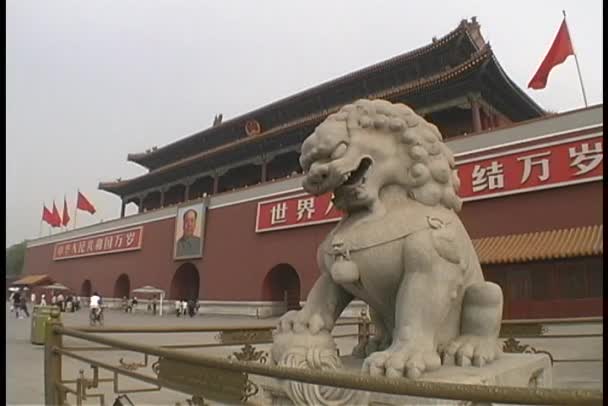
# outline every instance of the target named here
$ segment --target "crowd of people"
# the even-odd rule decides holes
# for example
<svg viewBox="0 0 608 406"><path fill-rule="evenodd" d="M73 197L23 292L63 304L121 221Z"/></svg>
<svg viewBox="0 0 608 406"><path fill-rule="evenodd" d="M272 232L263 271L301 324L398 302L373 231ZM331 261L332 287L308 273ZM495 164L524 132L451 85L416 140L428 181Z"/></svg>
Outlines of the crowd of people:
<svg viewBox="0 0 608 406"><path fill-rule="evenodd" d="M124 296L122 300L122 304L123 310L127 313L133 313L137 306L138 302L138 301L137 297L132 297L134 298L130 299L125 296Z"/></svg>
<svg viewBox="0 0 608 406"><path fill-rule="evenodd" d="M29 302L27 293L25 289L19 289L10 293L9 300L12 306L10 310L15 312L16 318L21 319L25 317L29 317L29 313L28 304L44 306L49 305L46 298L46 294L41 294L39 300L38 299L36 293L32 292L29 297ZM64 295L60 293L56 295L52 294L50 301L50 305L58 306L61 312L71 312L78 311L82 305L80 296Z"/></svg>
<svg viewBox="0 0 608 406"><path fill-rule="evenodd" d="M189 315L190 317L194 317L194 315L199 311L199 306L195 300L191 299L187 301L185 300L176 300L175 305L176 315L177 317Z"/></svg>
<svg viewBox="0 0 608 406"><path fill-rule="evenodd" d="M11 311L14 311L17 319L23 319L22 313L29 318L29 312L27 306L27 297L24 290L18 290L10 294L9 300L11 303Z"/></svg>
<svg viewBox="0 0 608 406"><path fill-rule="evenodd" d="M11 311L14 311L17 318L22 319L29 316L28 304L44 306L50 305L57 306L61 312L71 312L78 311L84 305L83 298L69 294L65 295L62 293L51 295L49 304L45 293L41 294L38 300L36 293L32 293L28 298L24 289L20 289L10 293L9 301L11 306ZM177 317L184 316L194 317L198 313L199 307L197 300L189 299L175 300L175 313ZM129 298L124 295L121 305L123 311L127 313L133 313L137 307L139 302L137 297ZM88 304L92 308L102 307L102 297L95 292L91 297ZM153 297L148 303L147 309L156 315L159 310L159 302L157 297Z"/></svg>

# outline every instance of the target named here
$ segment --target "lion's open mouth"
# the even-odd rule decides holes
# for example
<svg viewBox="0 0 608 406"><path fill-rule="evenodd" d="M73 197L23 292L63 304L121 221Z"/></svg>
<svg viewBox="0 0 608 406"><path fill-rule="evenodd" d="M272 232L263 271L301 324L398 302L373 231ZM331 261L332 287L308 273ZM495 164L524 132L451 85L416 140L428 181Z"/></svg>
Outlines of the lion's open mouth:
<svg viewBox="0 0 608 406"><path fill-rule="evenodd" d="M360 162L356 169L343 175L345 179L339 187L348 186L348 187L357 186L365 184L367 171L372 165L372 161L369 157L364 157Z"/></svg>

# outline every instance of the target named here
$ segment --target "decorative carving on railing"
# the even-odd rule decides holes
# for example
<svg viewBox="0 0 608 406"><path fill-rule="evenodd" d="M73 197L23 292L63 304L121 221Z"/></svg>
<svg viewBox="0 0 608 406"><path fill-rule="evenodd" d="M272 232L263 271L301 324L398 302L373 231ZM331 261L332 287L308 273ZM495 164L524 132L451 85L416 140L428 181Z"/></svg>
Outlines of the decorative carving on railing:
<svg viewBox="0 0 608 406"><path fill-rule="evenodd" d="M147 362L142 363L134 362L130 363L124 361L124 358L120 358L119 361L120 367L125 369L127 370L134 371L142 367L143 367L147 366Z"/></svg>
<svg viewBox="0 0 608 406"><path fill-rule="evenodd" d="M507 353L533 353L540 354L538 353L546 354L549 356L552 366L554 362L554 359L551 353L545 350L539 350L527 344L522 344L517 340L510 336L503 344L503 351Z"/></svg>
<svg viewBox="0 0 608 406"><path fill-rule="evenodd" d="M194 395L191 399L187 399L183 402L177 402L176 401L175 406L209 406L209 403L205 402L204 398L202 396L198 396Z"/></svg>
<svg viewBox="0 0 608 406"><path fill-rule="evenodd" d="M151 368L154 373L154 374L158 376L160 372L160 357L158 360L151 365Z"/></svg>
<svg viewBox="0 0 608 406"><path fill-rule="evenodd" d="M262 341L266 341L270 342L272 339L272 332L271 328L266 330L225 330L218 333L215 338L223 344L241 343L246 342L250 342L254 343Z"/></svg>
<svg viewBox="0 0 608 406"><path fill-rule="evenodd" d="M240 352L235 352L227 358L233 360L235 359L239 361L248 361L259 362L263 364L267 363L268 353L262 350L256 352L256 348L250 344L247 344L242 347Z"/></svg>

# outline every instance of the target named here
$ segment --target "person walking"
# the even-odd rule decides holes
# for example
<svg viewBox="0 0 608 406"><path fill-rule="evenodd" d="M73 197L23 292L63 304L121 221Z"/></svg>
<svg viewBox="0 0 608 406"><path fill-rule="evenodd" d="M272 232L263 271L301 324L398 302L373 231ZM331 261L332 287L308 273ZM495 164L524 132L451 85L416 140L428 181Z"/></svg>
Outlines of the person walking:
<svg viewBox="0 0 608 406"><path fill-rule="evenodd" d="M61 312L65 312L65 301L64 296L62 293L58 293L60 294L57 297L57 304L59 307Z"/></svg>
<svg viewBox="0 0 608 406"><path fill-rule="evenodd" d="M155 295L152 300L152 309L153 315L156 315L157 311L157 298Z"/></svg>
<svg viewBox="0 0 608 406"><path fill-rule="evenodd" d="M194 317L195 313L195 303L194 299L190 299L188 302L188 313L191 318Z"/></svg>
<svg viewBox="0 0 608 406"><path fill-rule="evenodd" d="M181 312L181 302L178 300L175 301L175 307L176 315L179 319Z"/></svg>
<svg viewBox="0 0 608 406"><path fill-rule="evenodd" d="M131 312L134 313L136 309L136 307L138 303L137 297L135 296L134 296L131 302Z"/></svg>
<svg viewBox="0 0 608 406"><path fill-rule="evenodd" d="M40 302L40 306L47 306L46 300L45 298L45 294L41 294Z"/></svg>
<svg viewBox="0 0 608 406"><path fill-rule="evenodd" d="M19 311L20 309L21 296L20 291L15 291L13 297L13 308L15 312L17 320L18 319L22 319L24 317L20 317Z"/></svg>
<svg viewBox="0 0 608 406"><path fill-rule="evenodd" d="M19 308L24 312L27 318L29 318L30 317L29 312L27 306L27 300L25 294L25 292L20 298Z"/></svg>

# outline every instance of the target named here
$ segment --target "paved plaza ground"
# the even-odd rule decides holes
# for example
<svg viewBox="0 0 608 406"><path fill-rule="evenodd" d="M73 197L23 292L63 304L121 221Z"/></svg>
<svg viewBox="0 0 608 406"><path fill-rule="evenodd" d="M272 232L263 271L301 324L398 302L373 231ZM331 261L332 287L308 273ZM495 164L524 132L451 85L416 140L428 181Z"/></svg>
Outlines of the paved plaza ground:
<svg viewBox="0 0 608 406"><path fill-rule="evenodd" d="M44 364L43 360L44 346L30 344L30 319L17 320L6 306L7 324L6 349L7 359L6 378L7 405L42 405L44 396ZM184 326L263 325L275 323L276 319L260 320L248 317L210 316L196 316L192 318L179 318L169 315L161 317L144 314L127 314L117 311L107 311L105 326ZM602 339L598 337L572 339L538 339L521 341L537 348L549 350L556 359L603 359ZM554 387L585 388L602 389L602 361L590 362L557 362L554 367ZM218 342L216 333L184 333L156 334L105 334L108 336L144 344L155 345L204 343ZM159 392L148 392L129 394L129 398L137 405L174 405L177 401L184 405L188 395L164 389ZM121 358L128 362L142 362L143 356L129 352L96 351L79 353L118 366ZM64 357L63 379L76 379L79 369L83 369L86 377L92 377L88 365ZM75 313L62 313L62 321L67 326L80 326L88 324L88 308ZM216 347L203 349L188 349L189 352L226 357L240 347ZM102 383L98 389L90 389L91 393L106 393L106 405L111 405L118 395L112 393L112 383ZM342 338L336 340L341 353L348 354L356 342L356 338ZM120 378L120 388L143 388L151 385L126 378ZM95 345L71 338L64 338L64 345ZM342 327L333 334L356 333L356 327ZM149 365L136 371L152 376L154 375ZM100 404L97 398L85 401L86 405ZM256 345L257 349L268 350L269 345ZM75 397L68 395L69 404L75 404ZM108 371L101 371L102 377L112 377Z"/></svg>

